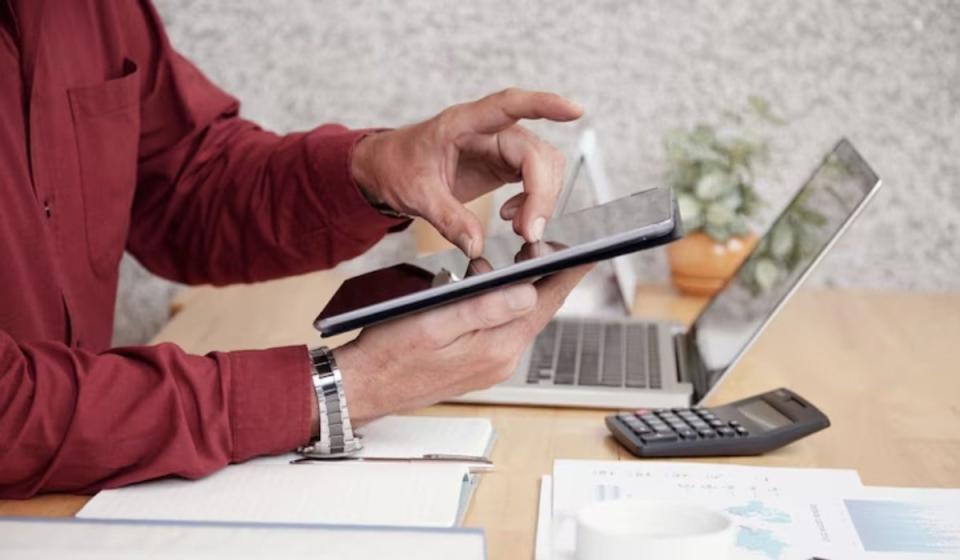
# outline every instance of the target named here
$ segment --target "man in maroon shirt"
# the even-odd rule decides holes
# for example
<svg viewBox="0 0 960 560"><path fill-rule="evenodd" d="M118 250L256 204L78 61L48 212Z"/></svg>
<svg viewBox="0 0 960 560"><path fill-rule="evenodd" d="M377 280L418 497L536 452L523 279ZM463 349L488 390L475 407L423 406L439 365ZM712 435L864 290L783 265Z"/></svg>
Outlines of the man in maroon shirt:
<svg viewBox="0 0 960 560"><path fill-rule="evenodd" d="M229 463L306 444L319 428L319 411L306 347L189 355L172 345L109 349L119 259L125 248L154 273L183 282L222 284L257 281L329 267L366 250L386 233L408 222L383 208L428 220L469 255L479 255L483 238L480 223L461 204L505 183L522 179L525 191L501 207L501 216L528 240L538 240L553 209L563 166L559 153L516 124L520 118L576 119L582 110L555 95L510 90L448 109L428 121L395 131L355 131L332 125L279 137L238 116L238 102L215 87L169 44L158 15L147 0L0 0L0 497L26 497L49 491L89 492L163 476L201 477ZM342 389L355 424L495 383L509 375L521 351L554 312L583 272L574 270L531 285L517 286L363 331L358 340L334 351L342 373Z"/></svg>

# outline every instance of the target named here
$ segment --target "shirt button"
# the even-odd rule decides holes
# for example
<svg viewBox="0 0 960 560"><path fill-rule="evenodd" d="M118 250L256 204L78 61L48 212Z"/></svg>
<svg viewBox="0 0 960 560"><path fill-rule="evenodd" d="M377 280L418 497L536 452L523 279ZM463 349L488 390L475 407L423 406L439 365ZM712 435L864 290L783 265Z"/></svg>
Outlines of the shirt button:
<svg viewBox="0 0 960 560"><path fill-rule="evenodd" d="M43 206L44 211L47 217L48 218L52 217L52 207L49 201L44 201Z"/></svg>

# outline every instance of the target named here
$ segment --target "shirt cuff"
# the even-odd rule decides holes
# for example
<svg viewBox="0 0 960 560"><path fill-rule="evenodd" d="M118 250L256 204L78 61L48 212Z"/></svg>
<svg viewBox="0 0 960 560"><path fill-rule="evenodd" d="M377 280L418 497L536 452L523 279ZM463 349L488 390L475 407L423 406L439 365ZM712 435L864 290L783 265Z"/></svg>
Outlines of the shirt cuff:
<svg viewBox="0 0 960 560"><path fill-rule="evenodd" d="M307 134L306 143L312 170L330 192L324 198L324 204L332 210L328 214L336 217L341 230L355 231L359 228L383 232L392 232L401 230L409 225L411 219L390 217L378 211L366 197L352 175L351 168L352 157L357 144L364 137L384 129L366 129L350 130L338 125L324 125Z"/></svg>
<svg viewBox="0 0 960 560"><path fill-rule="evenodd" d="M309 354L305 345L262 350L226 352L231 374L230 399L230 420L233 443L231 462L241 462L257 456L285 453L309 442L311 410L313 398Z"/></svg>

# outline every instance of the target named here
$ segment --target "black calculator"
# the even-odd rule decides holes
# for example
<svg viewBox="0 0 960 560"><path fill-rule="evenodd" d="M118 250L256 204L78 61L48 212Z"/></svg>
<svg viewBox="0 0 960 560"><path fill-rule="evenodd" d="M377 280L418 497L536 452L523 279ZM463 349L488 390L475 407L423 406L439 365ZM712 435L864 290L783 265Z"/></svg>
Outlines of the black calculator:
<svg viewBox="0 0 960 560"><path fill-rule="evenodd" d="M788 389L782 388L731 403L724 406L657 409L643 409L631 412L624 412L606 417L606 423L615 438L634 455L641 457L678 457L756 455L773 450L828 427L830 422L827 416L809 402Z"/></svg>

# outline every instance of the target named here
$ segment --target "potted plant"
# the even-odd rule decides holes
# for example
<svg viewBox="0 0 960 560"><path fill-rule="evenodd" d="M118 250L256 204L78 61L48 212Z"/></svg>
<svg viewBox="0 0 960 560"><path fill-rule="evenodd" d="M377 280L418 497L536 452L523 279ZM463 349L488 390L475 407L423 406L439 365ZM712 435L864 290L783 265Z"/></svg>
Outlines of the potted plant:
<svg viewBox="0 0 960 560"><path fill-rule="evenodd" d="M758 240L750 222L764 205L756 189L756 167L768 158L767 143L762 139L753 139L741 134L724 134L713 126L700 123L691 130L681 130L670 132L664 141L669 163L665 182L675 190L686 234L684 238L668 246L667 251L673 285L683 293L705 296L711 296L722 287L753 248ZM749 113L767 122L781 124L780 120L771 114L767 102L752 96L749 102ZM727 118L740 125L744 119L729 112Z"/></svg>

